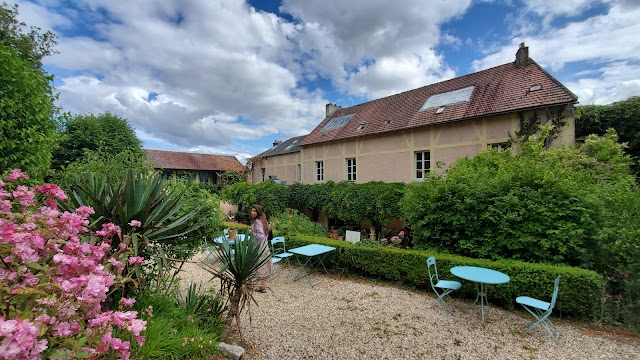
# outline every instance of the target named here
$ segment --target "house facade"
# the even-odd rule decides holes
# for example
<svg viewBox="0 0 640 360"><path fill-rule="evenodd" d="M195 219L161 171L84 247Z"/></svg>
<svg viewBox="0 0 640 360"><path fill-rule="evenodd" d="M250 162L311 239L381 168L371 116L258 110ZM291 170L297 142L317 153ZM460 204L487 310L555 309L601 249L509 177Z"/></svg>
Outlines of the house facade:
<svg viewBox="0 0 640 360"><path fill-rule="evenodd" d="M231 171L244 172L246 168L233 156L170 151L160 150L145 149L148 161L152 164L155 169L162 171L164 178L174 178L182 176L189 176L194 180L211 185L220 185L223 173Z"/></svg>
<svg viewBox="0 0 640 360"><path fill-rule="evenodd" d="M421 181L427 172L441 172L461 157L471 157L488 147L505 148L520 129L522 122L536 118L541 123L560 120L557 133L549 145L554 147L573 146L575 141L575 121L572 109L578 98L530 58L527 47L522 44L516 55L516 61L464 76L343 109L333 104L327 104L325 119L308 135L298 142L299 150L284 154L267 151L254 158L252 176L255 183L266 180L271 176L292 181L307 184L345 180L360 183L372 181L399 182Z"/></svg>

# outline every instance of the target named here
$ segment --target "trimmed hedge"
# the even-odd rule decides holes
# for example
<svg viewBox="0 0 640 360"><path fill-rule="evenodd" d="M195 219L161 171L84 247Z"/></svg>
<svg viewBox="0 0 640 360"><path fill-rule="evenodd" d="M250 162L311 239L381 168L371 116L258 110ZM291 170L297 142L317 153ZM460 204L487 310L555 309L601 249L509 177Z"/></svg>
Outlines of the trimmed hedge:
<svg viewBox="0 0 640 360"><path fill-rule="evenodd" d="M452 280L457 279L450 272L450 268L463 265L484 267L500 271L510 276L511 280L505 284L488 286L490 302L508 309L514 309L516 296L524 295L549 301L553 290L553 283L557 275L561 276L558 300L553 314L584 319L593 319L599 307L600 295L603 284L603 278L593 271L572 267L529 263L511 260L492 261L481 259L476 259L424 250L409 250L387 247L372 248L354 245L345 241L338 241L320 237L303 236L287 239L287 247L292 248L314 243L336 247L336 251L330 252L325 259L324 264L328 268L348 273L369 276L415 288L430 290L426 261L429 256L436 256L439 277ZM476 295L475 283L459 279L463 284L462 288L454 292L454 296L474 299Z"/></svg>

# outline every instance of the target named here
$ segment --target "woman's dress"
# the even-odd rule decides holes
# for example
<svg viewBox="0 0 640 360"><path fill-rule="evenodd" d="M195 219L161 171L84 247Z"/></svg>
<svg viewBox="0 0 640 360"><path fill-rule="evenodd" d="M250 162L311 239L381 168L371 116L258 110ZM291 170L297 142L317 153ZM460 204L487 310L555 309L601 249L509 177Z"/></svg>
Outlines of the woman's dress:
<svg viewBox="0 0 640 360"><path fill-rule="evenodd" d="M273 265L271 261L271 256L270 249L267 238L268 232L263 227L262 221L258 220L255 220L252 225L252 229L253 237L252 241L258 241L261 248L269 259L266 263L257 270L258 274L266 277L272 274L273 270Z"/></svg>

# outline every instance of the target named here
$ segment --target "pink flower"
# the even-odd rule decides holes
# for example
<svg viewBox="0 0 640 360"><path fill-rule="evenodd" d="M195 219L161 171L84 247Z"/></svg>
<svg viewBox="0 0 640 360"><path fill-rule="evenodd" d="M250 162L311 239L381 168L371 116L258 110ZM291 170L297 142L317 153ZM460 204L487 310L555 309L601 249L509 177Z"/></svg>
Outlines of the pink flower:
<svg viewBox="0 0 640 360"><path fill-rule="evenodd" d="M107 237L112 235L115 233L119 235L121 234L121 230L118 226L113 224L114 223L105 223L107 224L102 224L102 230L98 231L96 231L96 236Z"/></svg>
<svg viewBox="0 0 640 360"><path fill-rule="evenodd" d="M144 258L139 256L135 256L137 257L129 257L128 262L133 265L136 264L142 264L144 260Z"/></svg>
<svg viewBox="0 0 640 360"><path fill-rule="evenodd" d="M108 263L117 268L121 270L124 269L125 265L121 261L117 260L114 258L109 258Z"/></svg>
<svg viewBox="0 0 640 360"><path fill-rule="evenodd" d="M27 180L28 178L28 176L19 169L15 168L17 169L10 170L12 171L6 176L6 180L11 182L15 182L16 180L21 179Z"/></svg>
<svg viewBox="0 0 640 360"><path fill-rule="evenodd" d="M79 218L86 219L91 215L95 213L94 209L90 207L86 206L82 206L76 209L76 214L81 217Z"/></svg>
<svg viewBox="0 0 640 360"><path fill-rule="evenodd" d="M36 187L36 191L48 197L48 198L52 198L60 200L65 200L69 197L55 184L44 184L46 185L38 186Z"/></svg>
<svg viewBox="0 0 640 360"><path fill-rule="evenodd" d="M121 298L120 301L121 304L128 307L132 307L136 301L134 298Z"/></svg>
<svg viewBox="0 0 640 360"><path fill-rule="evenodd" d="M142 226L141 222L137 220L132 220L132 221L128 223L131 227L136 228L138 228Z"/></svg>
<svg viewBox="0 0 640 360"><path fill-rule="evenodd" d="M135 336L139 336L141 331L144 331L146 328L146 321L145 321L138 319L131 319L131 324L127 329L131 331L134 335Z"/></svg>

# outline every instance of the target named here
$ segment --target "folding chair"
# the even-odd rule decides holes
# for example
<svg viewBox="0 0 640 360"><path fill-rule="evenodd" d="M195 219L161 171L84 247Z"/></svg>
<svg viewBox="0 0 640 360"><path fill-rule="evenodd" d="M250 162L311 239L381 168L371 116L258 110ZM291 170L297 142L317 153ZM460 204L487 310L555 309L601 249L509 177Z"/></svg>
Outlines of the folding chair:
<svg viewBox="0 0 640 360"><path fill-rule="evenodd" d="M286 251L285 239L284 236L279 236L273 238L270 243L271 245L272 256L282 259L286 259L288 263L288 258L295 255Z"/></svg>
<svg viewBox="0 0 640 360"><path fill-rule="evenodd" d="M450 314L453 309L444 302L444 297L448 295L450 299L449 293L453 292L461 287L461 283L456 281L440 280L438 277L436 262L435 257L431 256L426 261L428 269L429 277L432 289L438 297L432 305L432 307L437 303L441 301L443 305ZM434 274L432 274L431 269L432 265L434 269ZM439 293L436 288L440 289L443 292Z"/></svg>
<svg viewBox="0 0 640 360"><path fill-rule="evenodd" d="M557 341L560 335L560 330L550 321L549 317L551 314L556 302L559 288L560 277L559 275L555 281L552 297L550 303L526 296L521 296L516 298L516 302L522 305L527 311L533 315L535 319L529 326L524 334L528 334L539 325L541 324L545 325L545 329L552 338Z"/></svg>

